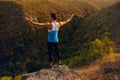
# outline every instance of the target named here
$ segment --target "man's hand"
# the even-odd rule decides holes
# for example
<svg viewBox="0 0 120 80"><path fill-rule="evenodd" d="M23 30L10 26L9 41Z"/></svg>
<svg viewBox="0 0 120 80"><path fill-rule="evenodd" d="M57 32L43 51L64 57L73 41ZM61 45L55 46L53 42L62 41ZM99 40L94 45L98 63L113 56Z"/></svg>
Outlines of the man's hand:
<svg viewBox="0 0 120 80"><path fill-rule="evenodd" d="M75 15L73 12L72 17Z"/></svg>
<svg viewBox="0 0 120 80"><path fill-rule="evenodd" d="M71 14L73 15L69 18L72 19L75 14Z"/></svg>
<svg viewBox="0 0 120 80"><path fill-rule="evenodd" d="M25 21L26 20L31 23L33 22L31 18L25 17Z"/></svg>

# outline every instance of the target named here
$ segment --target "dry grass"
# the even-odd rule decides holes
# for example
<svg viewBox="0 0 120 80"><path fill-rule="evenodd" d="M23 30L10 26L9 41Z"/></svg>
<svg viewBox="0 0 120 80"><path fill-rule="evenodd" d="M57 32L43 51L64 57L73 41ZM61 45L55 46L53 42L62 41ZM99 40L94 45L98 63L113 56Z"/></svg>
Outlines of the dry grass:
<svg viewBox="0 0 120 80"><path fill-rule="evenodd" d="M55 12L57 13L59 17L66 15L66 16L70 16L70 14L74 13L78 16L80 17L84 17L86 14L91 13L91 12L99 9L98 6L87 1L82 0L78 1L70 0L11 0L9 1L14 1L22 5L23 9L26 14L31 16L38 17L44 16L45 17L43 18L48 17L50 11ZM62 18L64 18L63 16Z"/></svg>
<svg viewBox="0 0 120 80"><path fill-rule="evenodd" d="M120 1L120 0L89 0L89 1L94 3L102 7L107 7L112 5L119 1Z"/></svg>
<svg viewBox="0 0 120 80"><path fill-rule="evenodd" d="M83 80L111 80L112 77L114 77L114 80L119 80L120 78L120 71L119 73L120 67L120 54L112 54L108 56L106 56L103 58L98 60L93 63L92 63L88 66L86 66L80 69L76 69L77 72L82 76ZM119 71L114 71L106 73L105 74L104 68L108 68L108 67L112 68L113 70L117 70Z"/></svg>

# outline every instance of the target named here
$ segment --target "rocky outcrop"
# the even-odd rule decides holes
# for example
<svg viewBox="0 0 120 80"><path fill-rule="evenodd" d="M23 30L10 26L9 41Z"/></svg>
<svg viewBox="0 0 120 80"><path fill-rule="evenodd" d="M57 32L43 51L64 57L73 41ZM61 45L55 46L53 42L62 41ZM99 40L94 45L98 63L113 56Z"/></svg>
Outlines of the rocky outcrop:
<svg viewBox="0 0 120 80"><path fill-rule="evenodd" d="M108 77L106 79L109 79L109 80L120 80L120 61L116 61L116 62L108 62L108 63L106 63L103 65L103 74L105 75L103 77ZM109 77L109 78L108 78Z"/></svg>
<svg viewBox="0 0 120 80"><path fill-rule="evenodd" d="M71 69L70 69L65 65L54 65L52 68L48 69L42 69L39 71L31 73L25 74L23 75L22 80L81 80L80 75Z"/></svg>

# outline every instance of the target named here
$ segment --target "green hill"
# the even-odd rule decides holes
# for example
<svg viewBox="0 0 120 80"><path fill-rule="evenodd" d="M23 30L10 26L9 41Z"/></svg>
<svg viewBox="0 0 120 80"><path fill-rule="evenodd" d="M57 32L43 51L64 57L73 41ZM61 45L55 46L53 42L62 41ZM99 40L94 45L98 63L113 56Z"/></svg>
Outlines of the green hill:
<svg viewBox="0 0 120 80"><path fill-rule="evenodd" d="M80 38L78 39L74 38L72 39L77 39L73 42L75 42L76 45L77 43L76 44L77 41L76 40L80 40L82 37L82 39L86 38L88 38L84 40L93 40L91 39L92 37L94 41L95 38L103 38L103 36L107 36L111 38L109 39L112 39L117 45L118 46L120 45L119 42L119 33L118 29L119 31L119 25L120 27L119 22L119 14L120 12L118 11L120 2L117 3L111 6L98 11L99 12L96 12L93 14L83 19L85 20L82 21L82 25L81 23L80 26L78 30L76 30L75 34L72 35L79 35L74 37ZM79 36L81 37L78 37ZM82 44L82 41L81 42Z"/></svg>
<svg viewBox="0 0 120 80"><path fill-rule="evenodd" d="M68 2L61 1L63 2L57 1L44 1L36 0L34 1L26 0L20 1L22 0L12 0L6 1L2 0L4 1L0 1L0 14L1 18L0 23L1 23L0 28L0 62L2 66L0 66L0 76L3 75L13 75L18 74L22 72L39 70L39 69L47 66L47 43L47 30L45 29L41 29L41 28L30 25L25 21L25 16L32 17L36 20L40 22L50 21L49 16L50 11L55 12L57 13L58 19L59 20L65 20L73 13L77 14L75 19L77 22L78 18L79 17L83 17L89 15L97 10L95 7L83 1L81 1L78 3L72 1ZM66 38L61 36L65 35L68 36L72 30L71 25L72 24L68 24L67 23L66 28L61 29L60 34L61 42L65 43L63 42L67 39ZM68 28L68 32L64 31ZM65 47L64 46L60 48L62 49ZM64 2L64 4L61 3ZM31 65L33 66L28 66Z"/></svg>
<svg viewBox="0 0 120 80"><path fill-rule="evenodd" d="M73 66L82 66L84 62L84 64L88 64L92 61L99 57L101 57L107 54L112 53L116 50L119 51L120 46L119 41L119 31L118 31L120 26L119 23L119 10L118 12L120 2L117 3L111 6L98 11L94 13L89 16L84 18L80 23L75 32L71 34L71 37L70 37L72 40L69 45L70 47L71 53L74 52L73 55L75 55L75 56L68 59L68 65ZM80 65L77 64L78 62L82 64Z"/></svg>
<svg viewBox="0 0 120 80"><path fill-rule="evenodd" d="M97 6L97 5L88 1L69 1L59 0L55 1L51 0L46 0L42 1L38 0L30 1L32 0L12 0L6 1L2 0L4 1L0 1L0 17L1 15L0 24L0 66L0 76L8 75L12 75L12 76L23 73L35 71L47 66L48 62L47 61L47 29L40 28L37 26L33 26L27 23L25 19L26 15L28 17L32 17L35 21L42 22L50 21L50 17L49 15L50 11L57 13L58 18L58 22L60 20L65 20L73 13L75 13L75 16L71 22L62 27L59 33L60 39L60 51L62 54L63 63L69 66L70 67L79 67L88 64L96 59L108 54L112 53L114 50L114 41L118 43L120 42L116 40L120 37L117 33L118 38L114 37L114 32L112 32L113 28L115 31L114 26L117 30L117 25L119 25L119 18L117 18L115 22L114 20L115 18L110 15L117 17L119 14L116 15L115 12L117 12L119 8L119 3L116 4L110 7L101 10L101 6ZM113 25L116 24L116 27ZM110 40L112 39L113 41Z"/></svg>

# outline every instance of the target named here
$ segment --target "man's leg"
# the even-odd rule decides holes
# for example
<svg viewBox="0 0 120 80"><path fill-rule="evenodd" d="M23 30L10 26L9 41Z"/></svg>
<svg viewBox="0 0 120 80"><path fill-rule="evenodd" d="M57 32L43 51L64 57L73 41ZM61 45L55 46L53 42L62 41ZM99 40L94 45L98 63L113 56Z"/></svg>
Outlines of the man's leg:
<svg viewBox="0 0 120 80"><path fill-rule="evenodd" d="M58 62L58 64L61 64L61 55L59 51L58 44L59 43L55 43L54 45L57 56Z"/></svg>
<svg viewBox="0 0 120 80"><path fill-rule="evenodd" d="M48 57L49 62L49 66L52 67L53 66L53 62L52 53L52 43L48 42L48 55L49 59Z"/></svg>

